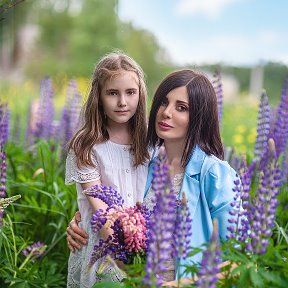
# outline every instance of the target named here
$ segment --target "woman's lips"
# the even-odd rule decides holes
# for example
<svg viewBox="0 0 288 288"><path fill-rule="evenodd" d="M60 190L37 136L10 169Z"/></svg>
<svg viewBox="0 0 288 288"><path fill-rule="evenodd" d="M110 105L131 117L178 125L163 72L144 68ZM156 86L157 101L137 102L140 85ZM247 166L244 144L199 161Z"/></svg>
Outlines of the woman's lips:
<svg viewBox="0 0 288 288"><path fill-rule="evenodd" d="M166 131L172 129L170 128L174 128L168 124L164 122L158 122L158 125L160 129Z"/></svg>

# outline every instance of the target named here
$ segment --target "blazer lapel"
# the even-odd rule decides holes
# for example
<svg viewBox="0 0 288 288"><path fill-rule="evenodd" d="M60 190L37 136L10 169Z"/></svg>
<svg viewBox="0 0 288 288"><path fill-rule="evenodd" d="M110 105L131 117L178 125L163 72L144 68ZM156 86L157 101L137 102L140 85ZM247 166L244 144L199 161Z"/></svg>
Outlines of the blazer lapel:
<svg viewBox="0 0 288 288"><path fill-rule="evenodd" d="M206 154L197 146L196 146L190 159L185 169L181 188L180 193L180 197L181 199L184 191L185 194L188 202L189 210L192 219L193 219L199 198L200 194L200 176L201 170Z"/></svg>

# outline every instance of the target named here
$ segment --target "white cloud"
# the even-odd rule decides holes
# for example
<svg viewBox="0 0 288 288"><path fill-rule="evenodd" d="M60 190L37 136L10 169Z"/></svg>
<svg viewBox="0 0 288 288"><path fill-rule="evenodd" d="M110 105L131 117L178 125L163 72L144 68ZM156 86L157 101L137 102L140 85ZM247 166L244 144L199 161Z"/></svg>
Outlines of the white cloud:
<svg viewBox="0 0 288 288"><path fill-rule="evenodd" d="M197 63L195 64L225 62L224 63L239 65L249 65L254 64L262 60L275 60L287 62L287 52L281 48L286 46L285 41L286 38L278 32L268 31L261 31L257 34L253 35L220 35L202 38L197 40L195 38L192 43L185 41L185 45L179 41L173 41L166 39L162 42L173 59L179 64L182 64Z"/></svg>
<svg viewBox="0 0 288 288"><path fill-rule="evenodd" d="M191 15L192 14L196 14L198 13L203 14L209 17L214 17L219 16L224 9L228 6L236 2L241 1L239 0L181 0L177 7L177 12L183 15L187 14Z"/></svg>

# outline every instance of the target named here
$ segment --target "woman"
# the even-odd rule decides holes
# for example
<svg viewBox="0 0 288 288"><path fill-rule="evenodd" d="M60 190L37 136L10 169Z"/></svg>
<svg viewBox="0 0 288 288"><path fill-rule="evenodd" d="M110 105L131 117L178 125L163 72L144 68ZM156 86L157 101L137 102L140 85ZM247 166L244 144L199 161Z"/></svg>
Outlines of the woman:
<svg viewBox="0 0 288 288"><path fill-rule="evenodd" d="M226 239L228 223L229 211L235 195L232 190L235 181L238 176L225 160L223 162L224 154L223 145L220 137L216 96L213 86L206 76L192 70L187 69L171 73L161 82L153 98L150 114L147 139L149 146L156 148L164 144L169 164L171 168L171 178L175 191L180 199L184 191L188 201L189 210L192 220L192 235L189 240L190 247L199 247L210 240L213 229L213 220L218 219L219 237L224 240ZM180 265L180 275L184 270L183 266L193 262L201 262L202 255L198 254L185 260L181 259L176 263L172 262L168 268L171 272L166 281L173 280L175 273L175 266ZM151 197L153 202L153 192L150 188L155 159L150 162L147 182L145 192L144 201L151 207Z"/></svg>

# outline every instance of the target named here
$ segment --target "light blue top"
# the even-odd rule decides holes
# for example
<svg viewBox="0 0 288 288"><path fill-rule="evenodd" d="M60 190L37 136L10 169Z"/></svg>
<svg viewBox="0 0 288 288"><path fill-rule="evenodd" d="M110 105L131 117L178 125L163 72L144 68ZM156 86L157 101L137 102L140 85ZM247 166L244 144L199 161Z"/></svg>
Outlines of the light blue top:
<svg viewBox="0 0 288 288"><path fill-rule="evenodd" d="M213 220L217 219L218 223L220 239L226 240L226 235L228 234L227 227L229 226L228 219L231 218L229 211L231 207L230 203L234 201L235 193L231 190L235 186L234 182L238 177L234 169L225 161L223 161L212 155L208 155L197 146L196 146L190 159L185 169L182 184L180 191L180 197L185 192L192 220L192 235L190 239L190 247L199 247L210 240L213 230ZM181 259L175 264L176 270L180 263L180 275L182 275L185 269L184 264L192 264L192 261L200 263L202 258L202 252L185 259ZM152 174L155 161L151 160L149 167L148 176L145 191L145 197L148 192L152 182ZM176 274L176 279L179 277Z"/></svg>

